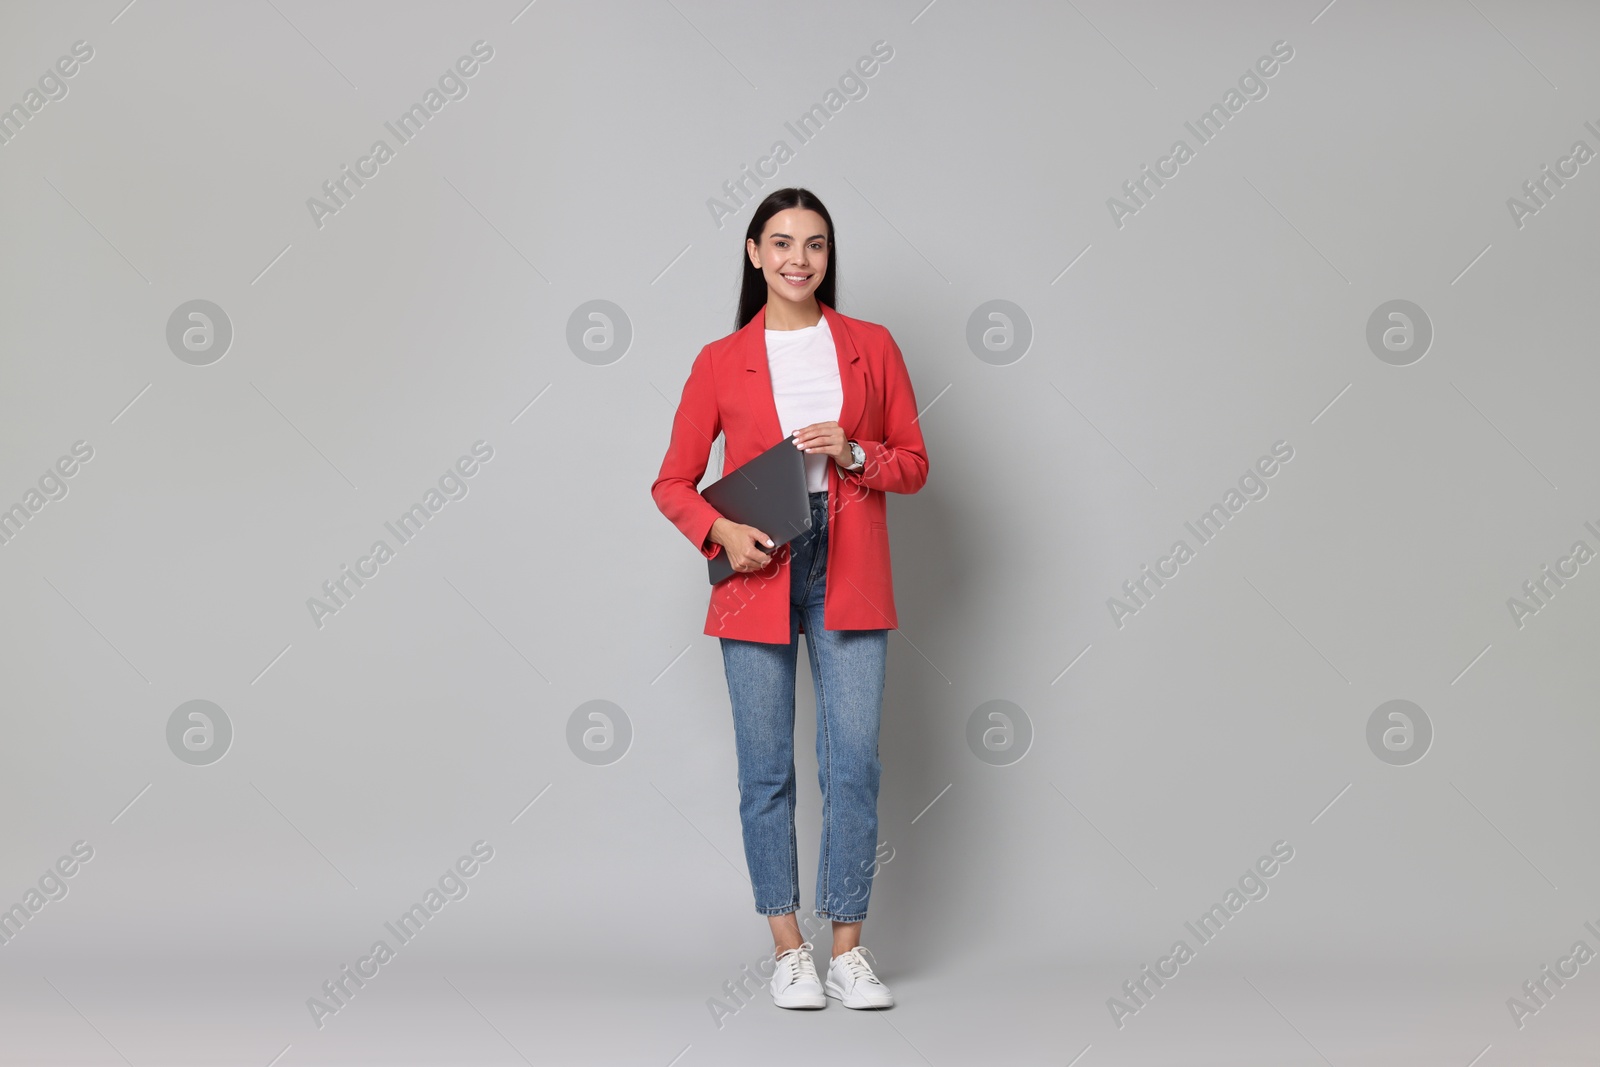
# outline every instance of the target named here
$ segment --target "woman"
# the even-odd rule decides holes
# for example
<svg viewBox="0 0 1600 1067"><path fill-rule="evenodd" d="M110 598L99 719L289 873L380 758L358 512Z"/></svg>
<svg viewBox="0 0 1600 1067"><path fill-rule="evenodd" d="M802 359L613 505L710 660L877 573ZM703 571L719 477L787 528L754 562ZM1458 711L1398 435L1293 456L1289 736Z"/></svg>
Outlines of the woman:
<svg viewBox="0 0 1600 1067"><path fill-rule="evenodd" d="M914 493L925 484L928 465L913 390L901 353L885 327L836 313L832 218L819 200L805 189L787 188L770 194L755 211L748 228L737 330L700 350L683 389L667 452L651 493L658 507L708 560L725 551L736 573L712 588L704 633L720 638L734 721L744 846L757 912L768 917L777 965L769 990L782 1008L822 1008L831 995L850 1008L889 1007L893 998L865 958L859 939L876 867L879 732L888 630L898 626L891 580L885 492ZM793 433L804 458L813 521L810 530L780 548L762 530L723 518L698 492L716 434L725 434L724 475ZM797 638L805 632L817 707L817 753L823 808L816 915L832 920L833 952L824 991L797 922L799 887L794 822L796 791L793 757Z"/></svg>

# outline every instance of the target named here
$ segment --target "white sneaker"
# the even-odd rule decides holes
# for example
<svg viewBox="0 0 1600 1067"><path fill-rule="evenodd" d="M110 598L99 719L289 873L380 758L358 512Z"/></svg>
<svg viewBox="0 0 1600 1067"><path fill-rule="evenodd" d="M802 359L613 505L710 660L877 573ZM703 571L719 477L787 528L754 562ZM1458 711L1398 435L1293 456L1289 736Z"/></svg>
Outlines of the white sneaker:
<svg viewBox="0 0 1600 1067"><path fill-rule="evenodd" d="M769 988L775 1003L779 1007L797 1009L819 1009L826 1006L826 999L810 954L811 942L803 942L800 947L782 952L776 959L777 967L770 981Z"/></svg>
<svg viewBox="0 0 1600 1067"><path fill-rule="evenodd" d="M864 956L865 946L857 947L831 959L826 982L826 995L840 999L845 1007L856 1009L892 1007L894 1001L889 989L878 979Z"/></svg>

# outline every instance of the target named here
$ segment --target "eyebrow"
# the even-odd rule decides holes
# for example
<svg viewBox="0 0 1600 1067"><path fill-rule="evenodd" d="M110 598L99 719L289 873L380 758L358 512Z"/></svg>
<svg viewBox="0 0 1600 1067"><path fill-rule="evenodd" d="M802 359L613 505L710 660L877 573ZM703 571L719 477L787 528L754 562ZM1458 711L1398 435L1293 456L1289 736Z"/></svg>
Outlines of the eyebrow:
<svg viewBox="0 0 1600 1067"><path fill-rule="evenodd" d="M776 233L769 235L772 238L785 238L793 240L792 236L784 233ZM816 234L806 240L825 239L827 235L823 234Z"/></svg>

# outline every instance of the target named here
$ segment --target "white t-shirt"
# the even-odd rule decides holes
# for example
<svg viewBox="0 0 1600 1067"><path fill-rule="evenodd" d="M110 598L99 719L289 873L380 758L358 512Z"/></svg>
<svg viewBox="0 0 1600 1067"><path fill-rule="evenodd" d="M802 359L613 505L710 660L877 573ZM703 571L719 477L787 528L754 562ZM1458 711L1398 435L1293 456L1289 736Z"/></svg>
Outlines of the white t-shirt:
<svg viewBox="0 0 1600 1067"><path fill-rule="evenodd" d="M837 421L842 409L842 393L836 349L825 316L814 326L795 330L764 330L774 398L782 432L787 435L800 428L817 422ZM833 462L831 457L815 452L804 457L808 492L826 490L828 486L827 464Z"/></svg>

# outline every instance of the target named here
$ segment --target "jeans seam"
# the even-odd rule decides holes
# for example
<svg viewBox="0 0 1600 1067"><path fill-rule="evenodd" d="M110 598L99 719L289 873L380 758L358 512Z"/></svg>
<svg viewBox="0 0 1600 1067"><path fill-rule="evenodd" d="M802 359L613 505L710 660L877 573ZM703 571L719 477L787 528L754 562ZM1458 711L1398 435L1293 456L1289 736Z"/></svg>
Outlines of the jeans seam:
<svg viewBox="0 0 1600 1067"><path fill-rule="evenodd" d="M791 760L790 786L787 791L788 821L790 852L790 864L792 897L796 910L799 905L799 879L795 819L796 815L798 783L792 769L793 765Z"/></svg>
<svg viewBox="0 0 1600 1067"><path fill-rule="evenodd" d="M818 725L823 741L825 782L823 787L824 813L822 823L823 836L821 858L822 874L819 906L825 909L831 902L831 875L830 852L832 837L832 822L836 815L832 801L831 733L828 728L827 703L825 672L821 650L814 645L808 644L808 649L814 662Z"/></svg>

